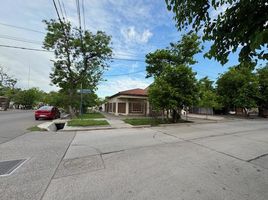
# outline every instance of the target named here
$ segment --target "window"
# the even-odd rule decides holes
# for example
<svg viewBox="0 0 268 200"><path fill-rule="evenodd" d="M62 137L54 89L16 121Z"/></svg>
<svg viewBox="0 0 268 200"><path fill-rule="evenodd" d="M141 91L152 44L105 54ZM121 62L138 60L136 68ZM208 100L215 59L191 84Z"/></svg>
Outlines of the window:
<svg viewBox="0 0 268 200"><path fill-rule="evenodd" d="M130 111L133 112L138 113L142 113L143 111L143 104L141 103L130 103Z"/></svg>

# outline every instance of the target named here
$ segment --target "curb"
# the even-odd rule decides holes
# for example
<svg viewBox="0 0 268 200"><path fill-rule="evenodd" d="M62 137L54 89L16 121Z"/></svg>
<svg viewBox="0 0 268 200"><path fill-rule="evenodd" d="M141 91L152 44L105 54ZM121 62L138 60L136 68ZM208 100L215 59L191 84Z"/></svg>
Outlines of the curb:
<svg viewBox="0 0 268 200"><path fill-rule="evenodd" d="M69 128L65 129L65 127L57 132L65 132L80 131L91 131L98 130L102 130L117 129L112 127L108 126L110 127L93 127L89 128L91 127L83 128L75 128L75 127L72 129L67 129Z"/></svg>

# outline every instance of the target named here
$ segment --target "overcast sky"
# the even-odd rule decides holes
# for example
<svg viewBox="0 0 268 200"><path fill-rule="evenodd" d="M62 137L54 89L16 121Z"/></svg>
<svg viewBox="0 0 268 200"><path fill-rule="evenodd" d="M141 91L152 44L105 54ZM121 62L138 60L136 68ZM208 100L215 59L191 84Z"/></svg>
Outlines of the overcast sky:
<svg viewBox="0 0 268 200"><path fill-rule="evenodd" d="M85 0L85 14L86 28L93 32L101 30L112 36L114 57L126 59L137 60L138 61L114 60L109 69L104 75L105 81L101 82L98 88L97 94L102 97L111 95L119 91L136 88L146 88L153 80L145 78L145 69L146 65L144 61L146 54L159 48L164 48L168 46L170 42L177 42L181 37L182 33L178 32L175 27L175 23L172 17L172 13L168 12L164 0ZM0 44L5 45L13 45L41 49L43 39L45 30L43 19L47 19L56 18L56 13L53 6L52 0L14 0L1 2L0 13ZM58 89L50 84L49 74L51 71L52 65L53 53L30 51L0 47L0 65L4 66L8 72L19 80L17 86L27 89L28 87L37 87L45 91L57 90ZM230 60L225 66L222 66L216 61L203 58L203 54L201 53L196 56L198 63L193 66L193 70L197 72L197 78L207 76L214 81L219 74L223 72L230 66L237 64L237 55L231 55ZM74 24L78 23L75 0L65 0L64 3L69 20ZM6 26L2 23L17 26L26 27L40 32L27 31ZM204 44L205 48L204 51L208 50L209 44ZM16 41L10 39L23 40L28 42Z"/></svg>

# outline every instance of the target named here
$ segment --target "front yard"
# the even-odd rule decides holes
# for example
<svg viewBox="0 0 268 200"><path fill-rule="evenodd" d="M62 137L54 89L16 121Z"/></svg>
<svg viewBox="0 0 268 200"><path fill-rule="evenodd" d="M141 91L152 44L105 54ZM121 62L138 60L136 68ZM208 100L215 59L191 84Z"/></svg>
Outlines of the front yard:
<svg viewBox="0 0 268 200"><path fill-rule="evenodd" d="M105 118L105 116L104 115L100 113L95 112L93 113L89 113L83 114L77 117L80 119L94 119L101 118Z"/></svg>
<svg viewBox="0 0 268 200"><path fill-rule="evenodd" d="M171 121L166 119L162 120L163 119L147 118L131 118L127 119L122 120L127 123L135 126L136 125L147 125L156 126L160 124L169 124L173 123ZM191 121L187 121L182 119L177 122L179 123L188 123Z"/></svg>

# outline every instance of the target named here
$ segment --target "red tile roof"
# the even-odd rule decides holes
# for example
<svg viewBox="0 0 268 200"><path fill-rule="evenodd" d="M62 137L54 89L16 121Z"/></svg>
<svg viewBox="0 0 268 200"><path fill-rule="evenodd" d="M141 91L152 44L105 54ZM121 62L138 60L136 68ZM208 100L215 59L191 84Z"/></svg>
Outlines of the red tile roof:
<svg viewBox="0 0 268 200"><path fill-rule="evenodd" d="M140 96L147 96L147 89L143 89L137 88L135 89L127 90L119 92L114 95L113 94L110 98L121 95L125 95Z"/></svg>

